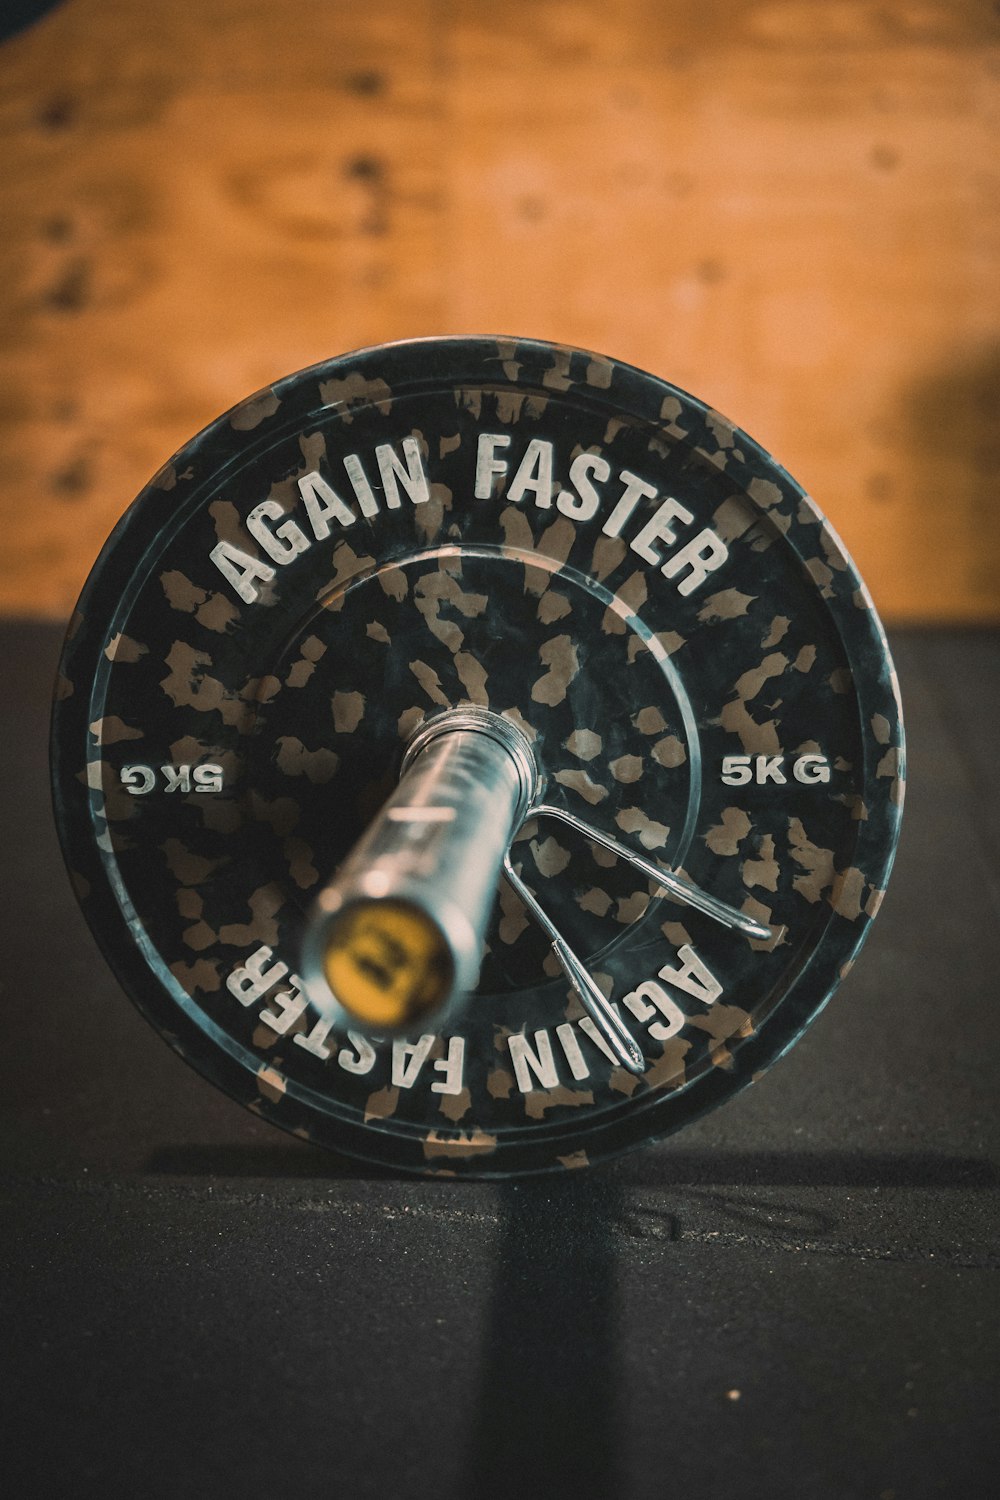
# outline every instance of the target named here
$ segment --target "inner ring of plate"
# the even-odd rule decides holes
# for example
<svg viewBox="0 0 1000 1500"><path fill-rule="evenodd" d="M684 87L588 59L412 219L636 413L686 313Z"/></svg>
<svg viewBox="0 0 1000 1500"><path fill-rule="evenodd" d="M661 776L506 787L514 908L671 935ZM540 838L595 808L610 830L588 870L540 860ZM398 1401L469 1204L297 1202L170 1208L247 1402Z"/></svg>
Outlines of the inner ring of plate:
<svg viewBox="0 0 1000 1500"><path fill-rule="evenodd" d="M701 754L697 723L687 690L662 644L628 604L590 576L539 552L503 544L456 544L409 551L381 565L365 568L321 593L270 664L275 679L286 679L305 644L310 654L309 682L300 692L281 694L280 707L258 702L250 732L252 767L248 782L257 794L297 796L318 884L330 877L395 783L404 746L423 719L472 700L527 725L546 782L544 797L674 868L682 865L695 833L701 798ZM512 858L547 910L588 964L598 964L645 928L659 904L648 881L620 862L598 860L584 834L529 814L513 846ZM544 935L520 913L520 905L504 885L488 939L479 995L537 990L539 983L563 982ZM572 690L555 704L531 699L543 668L531 665L538 645L543 663L555 632L582 626L573 643L588 720L630 751L615 762L621 776L643 776L638 792L614 781L587 727L586 764L565 747L583 726L571 718ZM456 651L435 637L424 616L444 635L459 628L453 620L438 620L421 588L436 596L444 586L477 612L462 621L468 662L489 666L468 693L469 678L448 677ZM665 715L676 766L669 770L649 756L649 737L622 720L655 710ZM577 602L549 628L536 624L539 595L521 587L528 570L544 573L560 591L554 607L565 609L567 593ZM308 768L317 754L329 755L337 768L319 787L310 785ZM591 771L613 789L594 807L576 789L592 792ZM278 876L288 893L306 906L316 891ZM602 672L588 674L588 649L602 652ZM621 622L621 634L599 629L608 610ZM421 693L420 682L431 685L434 700ZM299 762L308 774L293 781ZM554 696L546 678L542 697Z"/></svg>

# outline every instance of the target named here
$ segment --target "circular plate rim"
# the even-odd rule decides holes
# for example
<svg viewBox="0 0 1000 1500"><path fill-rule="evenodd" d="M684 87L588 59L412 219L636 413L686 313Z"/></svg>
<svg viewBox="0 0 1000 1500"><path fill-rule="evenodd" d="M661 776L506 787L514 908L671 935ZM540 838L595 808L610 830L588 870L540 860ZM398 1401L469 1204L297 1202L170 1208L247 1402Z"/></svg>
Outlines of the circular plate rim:
<svg viewBox="0 0 1000 1500"><path fill-rule="evenodd" d="M425 1157L418 1134L404 1136L383 1121L352 1125L339 1118L317 1119L290 1091L273 1100L259 1092L255 1078L225 1047L205 1045L216 1025L202 1023L176 1004L144 960L87 819L80 817L77 774L85 763L78 748L91 722L92 693L74 691L74 676L89 653L96 686L104 654L90 641L87 613L96 592L120 600L169 520L178 527L206 484L218 488L220 465L186 495L179 511L173 495L178 468L218 447L227 456L220 468L255 455L256 413L321 379L355 377L361 385L391 376L392 397L441 386L443 376L452 387L514 384L551 393L590 391L598 405L626 412L631 419L665 427L664 402L676 400L682 411L723 422L743 457L727 455L726 470L752 505L767 514L739 479L762 465L825 530L825 546L839 554L854 590L850 616L838 595L823 600L852 668L853 688L862 724L877 712L888 719L898 762L893 784L875 785L872 741L865 735L862 784L893 802L888 837L875 838L873 825L861 822L855 851L864 850L866 875L884 893L897 850L905 780L905 741L899 689L888 643L873 602L842 540L802 486L755 439L696 397L670 382L617 359L573 346L511 336L455 335L394 341L341 354L289 374L231 407L184 444L144 487L116 524L93 565L74 609L62 651L50 729L53 806L63 857L90 929L116 978L148 1022L196 1070L242 1104L294 1134L378 1166L416 1173L492 1177L556 1171L577 1163L584 1135L587 1155L604 1159L672 1133L735 1094L769 1069L824 1010L870 933L871 919L854 929L834 915L765 1027L734 1048L732 1069L711 1068L686 1088L650 1097L639 1110L612 1111L609 1119L538 1132L542 1140L501 1143L493 1155L478 1157L474 1149ZM875 682L854 673L853 639L876 647L881 668ZM293 427L345 403L333 401L294 414ZM673 1100L672 1118L657 1125L654 1117L666 1098ZM114 619L101 621L102 644L112 636ZM619 383L617 401L607 399L612 377ZM470 1133L442 1130L444 1143ZM557 1152L562 1133L568 1146L561 1159ZM807 995L806 975L821 999ZM372 1149L389 1140L396 1149ZM782 538L802 562L799 548Z"/></svg>

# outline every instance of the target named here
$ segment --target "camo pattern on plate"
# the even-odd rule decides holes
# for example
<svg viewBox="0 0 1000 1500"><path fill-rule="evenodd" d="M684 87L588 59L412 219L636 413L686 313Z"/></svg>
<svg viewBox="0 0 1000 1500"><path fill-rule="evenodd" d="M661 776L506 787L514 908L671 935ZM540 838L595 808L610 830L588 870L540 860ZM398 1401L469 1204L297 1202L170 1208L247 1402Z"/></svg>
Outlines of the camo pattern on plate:
<svg viewBox="0 0 1000 1500"><path fill-rule="evenodd" d="M894 675L873 605L837 538L804 492L745 434L677 388L599 356L529 341L423 340L360 352L297 374L244 402L192 441L149 485L120 523L91 574L67 638L53 719L54 796L64 851L89 922L129 994L179 1051L241 1101L296 1133L372 1160L433 1172L501 1173L577 1166L675 1128L757 1076L812 1019L850 965L883 898L904 793L902 728ZM470 701L510 716L529 733L546 776L545 798L668 865L772 929L767 942L738 936L678 902L562 822L531 818L516 837L513 862L643 1044L649 1065L641 1080L612 1065L518 897L501 885L478 991L449 1033L389 1043L331 1033L304 1003L294 979L305 910L395 783L405 742L427 715ZM695 566L670 570L688 540L709 531L714 567L684 593ZM723 762L749 757L750 784L726 784ZM226 542L229 576L211 557Z"/></svg>

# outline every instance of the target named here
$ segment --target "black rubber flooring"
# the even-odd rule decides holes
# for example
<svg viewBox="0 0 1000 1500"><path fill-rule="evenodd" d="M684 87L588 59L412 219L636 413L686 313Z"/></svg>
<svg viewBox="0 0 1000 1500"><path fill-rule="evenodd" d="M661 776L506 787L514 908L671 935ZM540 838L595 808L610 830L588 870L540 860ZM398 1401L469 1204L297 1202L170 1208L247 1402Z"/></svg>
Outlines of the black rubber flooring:
<svg viewBox="0 0 1000 1500"><path fill-rule="evenodd" d="M812 1031L759 1086L670 1141L586 1174L513 1186L400 1179L326 1155L264 1125L203 1083L144 1025L104 967L65 880L47 805L47 702L61 632L33 624L0 627L3 716L0 969L2 1335L0 1481L7 1496L376 1497L637 1497L893 1500L1000 1495L997 1389L1000 977L1000 634L912 632L894 638L910 741L910 788L899 860L881 916L854 973Z"/></svg>

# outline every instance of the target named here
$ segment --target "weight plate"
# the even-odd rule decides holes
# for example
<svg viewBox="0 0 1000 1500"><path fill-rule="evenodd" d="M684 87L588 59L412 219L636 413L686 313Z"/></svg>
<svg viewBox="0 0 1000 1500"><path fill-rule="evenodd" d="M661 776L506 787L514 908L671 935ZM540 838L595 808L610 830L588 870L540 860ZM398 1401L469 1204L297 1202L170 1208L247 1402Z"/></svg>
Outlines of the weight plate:
<svg viewBox="0 0 1000 1500"><path fill-rule="evenodd" d="M531 340L425 339L361 351L295 374L237 406L186 445L139 496L108 541L83 592L65 645L52 724L54 799L63 850L90 925L126 991L177 1050L235 1098L294 1133L373 1161L434 1173L506 1174L580 1165L675 1129L754 1079L804 1030L849 968L882 899L897 838L903 786L903 736L895 676L873 604L837 537L804 491L747 435L677 387L602 356ZM396 785L407 741L430 716L468 703L504 716L531 741L554 815L528 818L510 848L512 865L646 1054L641 1077L617 1063L559 967L548 937L509 882L501 883L477 990L444 1028L395 1039L341 1030L309 1005L298 980L303 933L312 902ZM621 842L761 925L758 937L726 927L597 842L588 829Z"/></svg>

